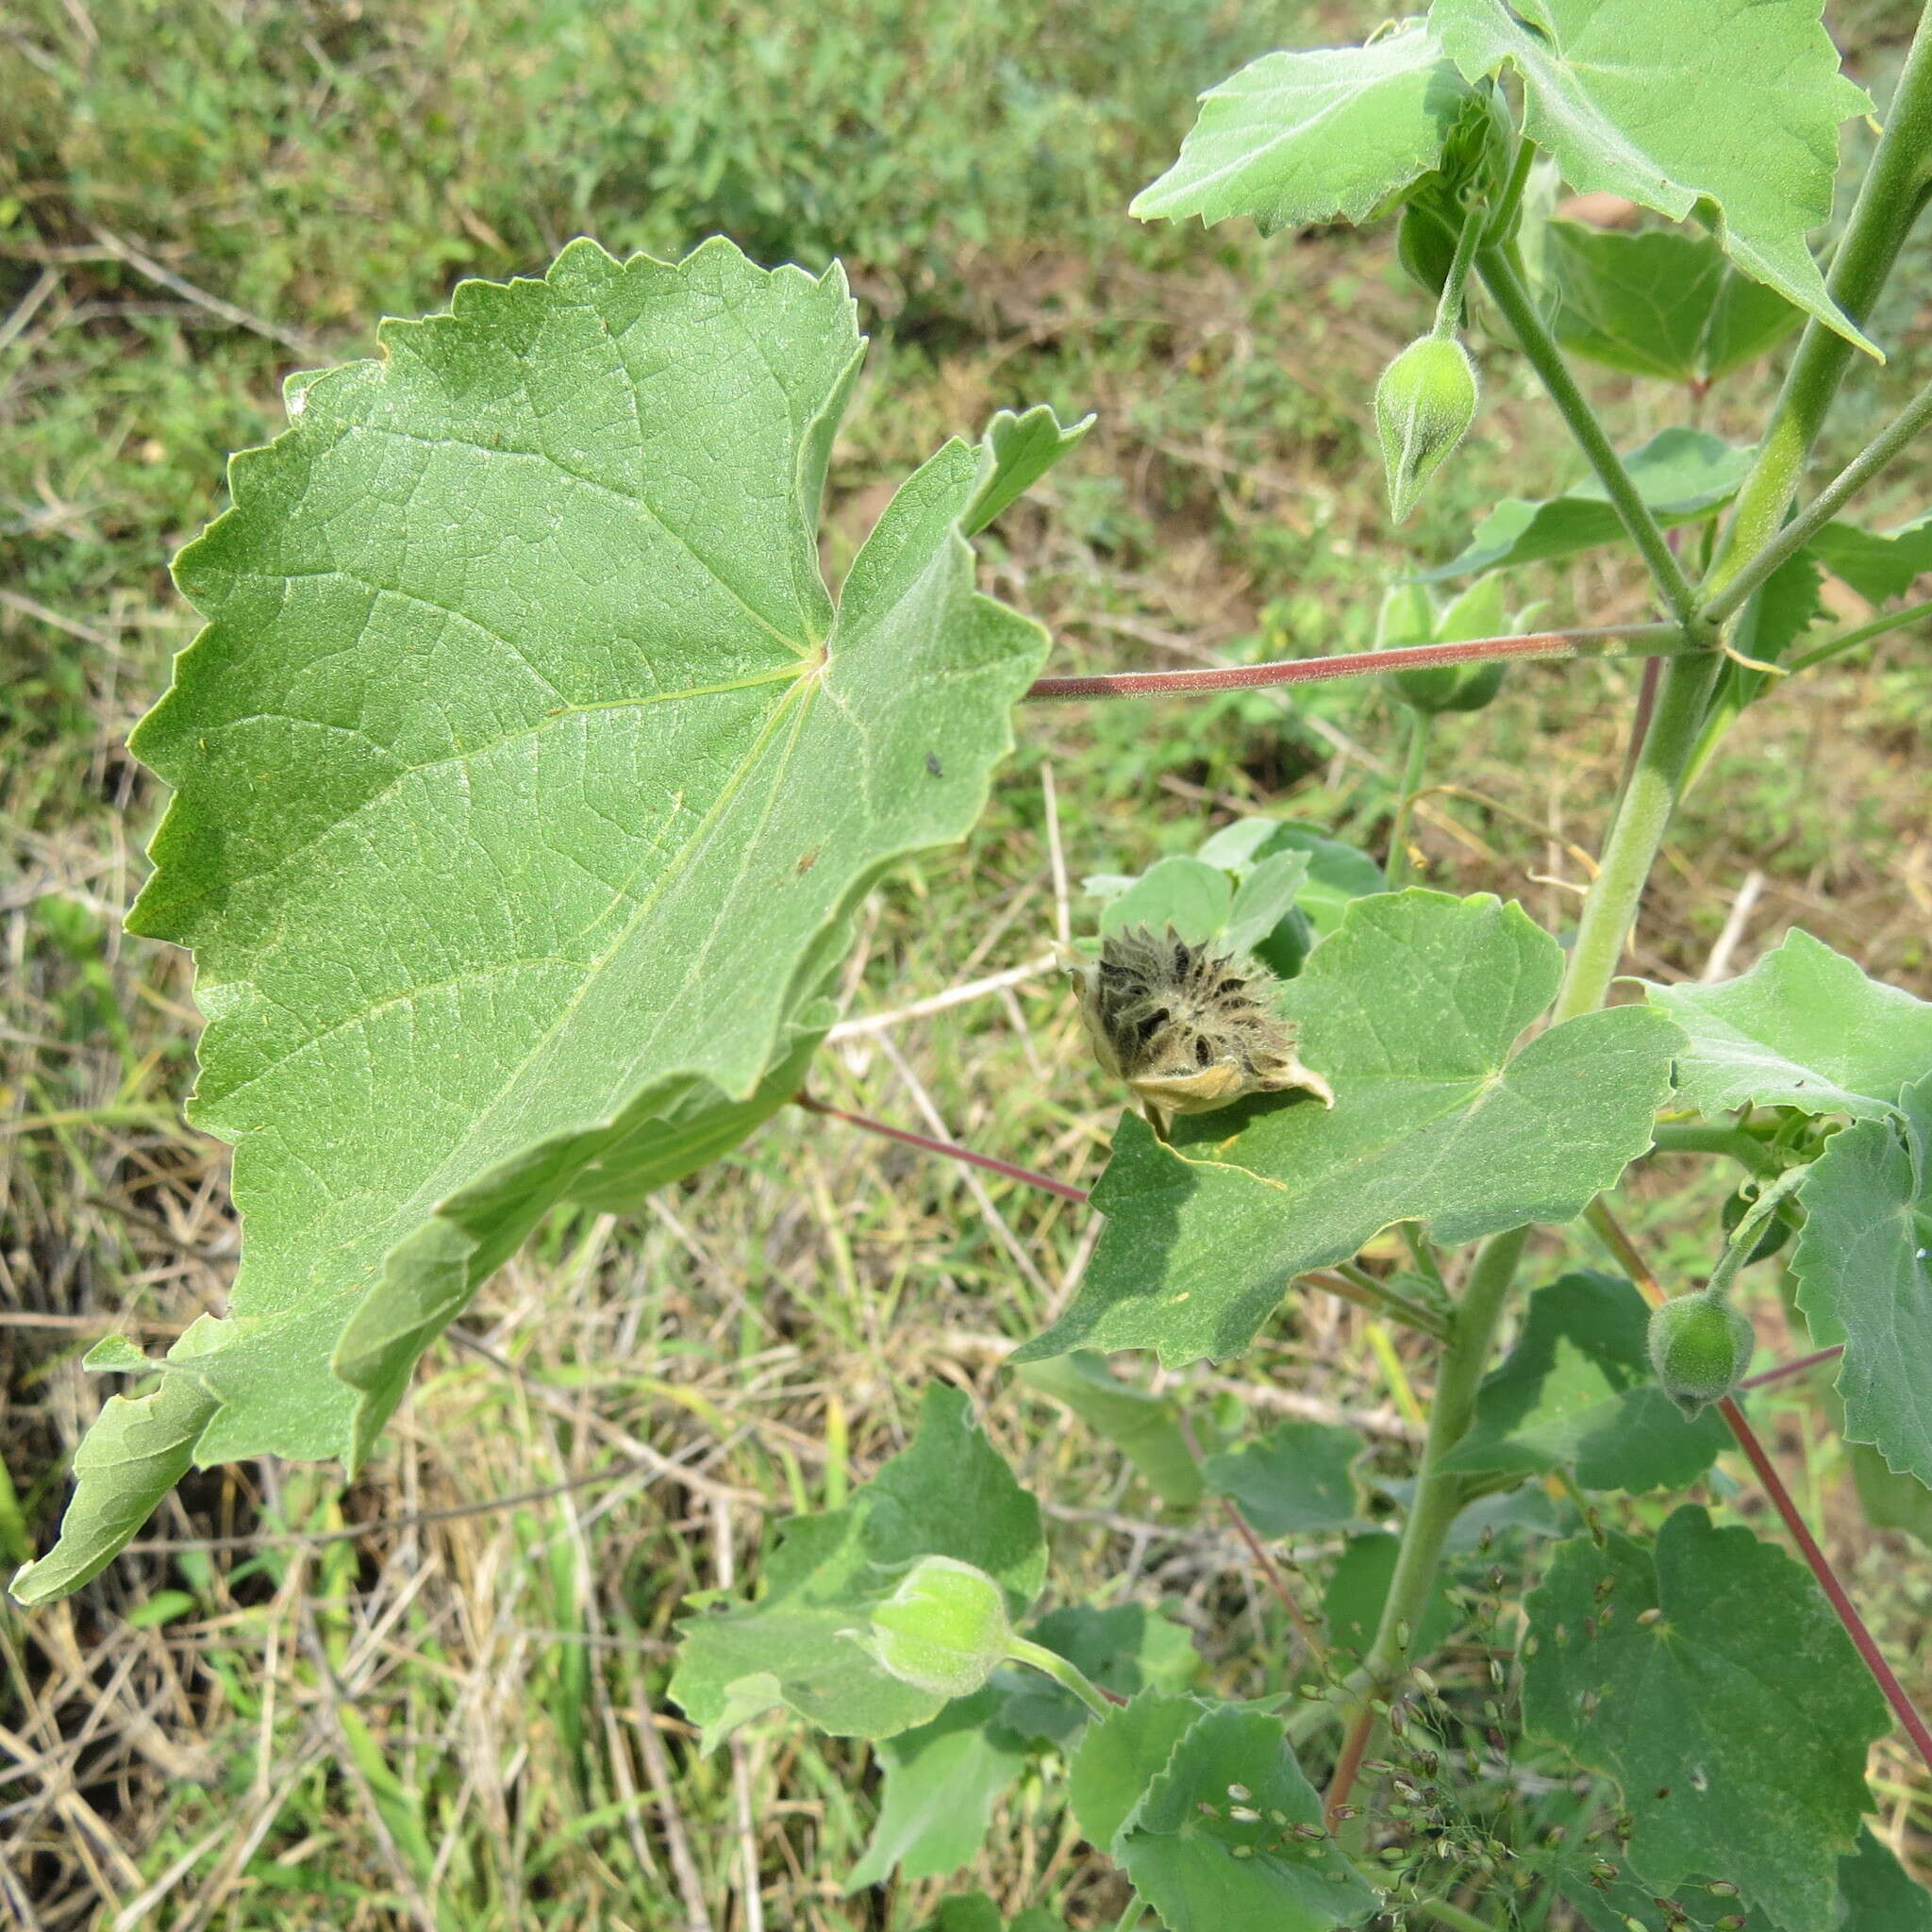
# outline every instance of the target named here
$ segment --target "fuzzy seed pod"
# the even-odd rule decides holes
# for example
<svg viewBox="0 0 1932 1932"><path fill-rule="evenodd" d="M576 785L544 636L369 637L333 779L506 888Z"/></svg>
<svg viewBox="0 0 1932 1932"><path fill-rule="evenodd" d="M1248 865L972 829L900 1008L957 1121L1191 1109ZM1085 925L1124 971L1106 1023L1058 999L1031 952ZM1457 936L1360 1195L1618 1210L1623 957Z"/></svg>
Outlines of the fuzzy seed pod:
<svg viewBox="0 0 1932 1932"><path fill-rule="evenodd" d="M1398 524L1407 518L1428 479L1458 444L1474 419L1477 404L1477 380L1470 357L1457 339L1426 336L1411 343L1385 370L1375 390L1374 408L1392 514Z"/></svg>
<svg viewBox="0 0 1932 1932"><path fill-rule="evenodd" d="M946 1557L929 1556L916 1562L894 1591L872 1611L869 1647L879 1663L894 1676L916 1687L952 1698L969 1695L980 1689L1009 1651L1014 1638L1004 1596L998 1582L974 1567Z"/></svg>
<svg viewBox="0 0 1932 1932"><path fill-rule="evenodd" d="M1648 1333L1649 1356L1662 1388L1688 1418L1696 1416L1703 1407L1729 1394L1747 1369L1757 1341L1749 1319L1722 1300L1693 1293L1670 1300L1652 1311Z"/></svg>

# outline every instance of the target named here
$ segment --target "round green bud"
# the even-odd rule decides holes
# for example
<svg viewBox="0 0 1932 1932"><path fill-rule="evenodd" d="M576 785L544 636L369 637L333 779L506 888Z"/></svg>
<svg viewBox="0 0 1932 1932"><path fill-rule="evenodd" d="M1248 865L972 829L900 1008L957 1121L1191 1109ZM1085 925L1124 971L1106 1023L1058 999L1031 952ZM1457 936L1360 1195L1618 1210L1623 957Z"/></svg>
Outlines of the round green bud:
<svg viewBox="0 0 1932 1932"><path fill-rule="evenodd" d="M1457 445L1474 418L1477 401L1476 375L1467 353L1455 338L1428 336L1412 342L1385 370L1375 391L1374 408L1392 513L1398 524L1407 517L1430 476Z"/></svg>
<svg viewBox="0 0 1932 1932"><path fill-rule="evenodd" d="M994 1579L971 1565L942 1556L929 1556L917 1561L891 1594L872 1610L870 1648L876 1660L896 1678L948 1698L969 1695L980 1689L1009 1651L1014 1639L1003 1591Z"/></svg>
<svg viewBox="0 0 1932 1932"><path fill-rule="evenodd" d="M1703 1407L1729 1394L1743 1374L1755 1348L1755 1334L1748 1318L1726 1303L1701 1293L1669 1300L1652 1312L1648 1332L1649 1357L1662 1389L1688 1417L1694 1417Z"/></svg>

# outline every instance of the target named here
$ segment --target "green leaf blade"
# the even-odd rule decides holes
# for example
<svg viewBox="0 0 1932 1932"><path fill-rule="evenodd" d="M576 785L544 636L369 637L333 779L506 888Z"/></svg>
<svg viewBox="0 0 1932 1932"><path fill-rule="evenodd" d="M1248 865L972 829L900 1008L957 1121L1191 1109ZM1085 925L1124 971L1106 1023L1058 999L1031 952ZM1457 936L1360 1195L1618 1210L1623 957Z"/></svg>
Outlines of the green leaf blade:
<svg viewBox="0 0 1932 1932"><path fill-rule="evenodd" d="M1358 224L1435 166L1471 92L1424 21L1413 21L1366 45L1264 55L1202 96L1202 111L1173 167L1136 197L1128 211L1140 219L1200 217L1205 224L1250 214L1264 232L1337 219Z"/></svg>
<svg viewBox="0 0 1932 1932"><path fill-rule="evenodd" d="M1524 78L1526 133L1554 156L1573 189L1621 195L1681 222L1706 200L1718 209L1721 244L1739 267L1861 349L1879 352L1830 298L1806 239L1830 216L1840 123L1872 108L1868 95L1840 72L1837 51L1821 24L1822 0L1541 0L1529 25L1498 0L1433 0L1430 16L1445 48L1471 82L1513 64Z"/></svg>
<svg viewBox="0 0 1932 1932"><path fill-rule="evenodd" d="M1649 1145L1653 1114L1668 1091L1670 1058L1680 1037L1660 1016L1631 1006L1572 1019L1513 1052L1516 1040L1555 996L1561 950L1515 906L1412 891L1355 901L1280 1001L1301 1028L1301 1057L1336 1087L1336 1107L1249 1103L1175 1123L1172 1143L1159 1142L1136 1116L1124 1117L1094 1200L1109 1222L1077 1296L1054 1328L1015 1353L1020 1361L1076 1348L1156 1348L1170 1365L1244 1350L1292 1275L1347 1258L1383 1228L1414 1218L1452 1244L1528 1221L1569 1221Z"/></svg>
<svg viewBox="0 0 1932 1932"><path fill-rule="evenodd" d="M1795 927L1784 941L1740 977L1712 985L1647 986L1649 1002L1682 1026L1688 1045L1677 1060L1676 1080L1682 1100L1708 1115L1741 1106L1790 1106L1812 1115L1841 1111L1862 1120L1896 1115L1899 1090L1932 1066L1932 1004L1866 976L1856 963Z"/></svg>
<svg viewBox="0 0 1932 1932"><path fill-rule="evenodd" d="M1601 1548L1588 1536L1561 1544L1527 1609L1535 1642L1524 1670L1525 1721L1533 1732L1565 1745L1582 1761L1618 1779L1634 1824L1628 1855L1650 1886L1670 1890L1693 1874L1732 1880L1778 1924L1830 1924L1840 1857L1851 1852L1868 1799L1862 1770L1869 1742L1889 1729L1889 1710L1819 1589L1798 1563L1740 1527L1715 1529L1702 1507L1681 1507L1651 1546L1611 1531Z"/></svg>
<svg viewBox="0 0 1932 1932"><path fill-rule="evenodd" d="M206 1030L195 1118L237 1145L233 1190L248 1236L227 1318L196 1339L195 1373L218 1403L192 1452L202 1464L263 1452L358 1462L403 1391L416 1356L547 1209L611 1155L630 1178L681 1141L713 1146L801 1036L803 1011L842 949L851 908L889 864L964 835L1010 741L1009 708L1040 668L1044 633L974 591L962 523L983 481L983 456L955 441L905 484L855 561L836 611L817 569L816 521L826 459L863 348L840 273L764 272L717 241L674 266L573 243L542 280L462 285L449 316L384 326L384 362L356 364L302 385L291 430L233 464L235 507L181 556L177 577L210 621L134 744L175 791L131 926L194 949Z"/></svg>

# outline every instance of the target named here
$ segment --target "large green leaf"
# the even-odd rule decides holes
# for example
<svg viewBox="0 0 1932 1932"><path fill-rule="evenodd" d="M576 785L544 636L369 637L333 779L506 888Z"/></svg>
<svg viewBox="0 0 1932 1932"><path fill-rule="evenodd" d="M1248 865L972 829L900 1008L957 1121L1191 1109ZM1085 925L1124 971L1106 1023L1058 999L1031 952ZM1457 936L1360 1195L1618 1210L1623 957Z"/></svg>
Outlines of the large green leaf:
<svg viewBox="0 0 1932 1932"><path fill-rule="evenodd" d="M1874 1446L1891 1471L1932 1486L1932 1071L1902 1093L1902 1119L1863 1119L1832 1138L1805 1177L1798 1195L1807 1216L1790 1262L1801 1306L1819 1342L1844 1344L1836 1385L1844 1406L1844 1434L1849 1441Z"/></svg>
<svg viewBox="0 0 1932 1932"><path fill-rule="evenodd" d="M1421 576L1425 581L1559 558L1587 549L1622 541L1624 530L1599 480L1591 476L1558 497L1542 500L1506 498L1481 522L1461 554ZM1671 526L1712 514L1732 497L1749 467L1754 452L1689 427L1674 426L1658 433L1624 458L1636 490L1659 522Z"/></svg>
<svg viewBox="0 0 1932 1932"><path fill-rule="evenodd" d="M1302 1772L1277 1714L1225 1705L1201 1717L1181 1738L1116 1837L1116 1857L1171 1932L1326 1932L1329 1927L1359 1925L1377 1909L1378 1901L1331 1838L1322 1833L1322 1802ZM1314 1838L1302 1838L1293 1827L1314 1828Z"/></svg>
<svg viewBox="0 0 1932 1932"><path fill-rule="evenodd" d="M1197 1697L1148 1689L1090 1725L1069 1767L1069 1800L1081 1831L1096 1848L1110 1852L1124 1824L1132 1816L1149 1782L1164 1769L1175 1745L1209 1707Z"/></svg>
<svg viewBox="0 0 1932 1932"><path fill-rule="evenodd" d="M1683 1101L1708 1115L1749 1105L1792 1107L1811 1115L1841 1111L1861 1119L1895 1115L1900 1089L1932 1068L1932 1006L1897 988L1872 980L1851 960L1795 927L1782 943L1740 977L1715 984L1649 985L1648 999L1682 1027L1688 1043L1677 1058L1675 1079Z"/></svg>
<svg viewBox="0 0 1932 1932"><path fill-rule="evenodd" d="M1336 1105L1270 1099L1176 1121L1168 1145L1134 1115L1124 1116L1094 1201L1109 1221L1076 1298L1053 1328L1017 1352L1020 1360L1080 1348L1156 1347L1169 1364L1235 1355L1246 1346L1294 1274L1348 1258L1377 1232L1403 1220L1421 1220L1451 1244L1529 1221L1567 1222L1649 1146L1653 1114L1669 1091L1669 1058L1682 1037L1661 1015L1630 1006L1574 1018L1514 1048L1555 994L1561 971L1561 948L1515 905L1414 891L1356 900L1280 1000L1301 1027L1300 1055L1335 1086Z"/></svg>
<svg viewBox="0 0 1932 1932"><path fill-rule="evenodd" d="M1024 1768L1027 1757L1024 1741L993 1721L1000 1695L989 1687L970 1697L953 1700L931 1723L882 1741L876 1748L884 1783L878 1816L863 1855L845 1881L847 1893L888 1880L896 1871L905 1881L951 1874L978 1852L997 1799Z"/></svg>
<svg viewBox="0 0 1932 1932"><path fill-rule="evenodd" d="M1596 1490L1684 1489L1703 1474L1731 1439L1722 1417L1712 1408L1687 1422L1657 1384L1647 1353L1648 1309L1627 1280L1593 1272L1575 1272L1534 1292L1523 1328L1507 1358L1482 1383L1472 1430L1447 1457L1443 1466L1472 1471L1539 1472L1570 1465L1582 1487Z"/></svg>
<svg viewBox="0 0 1932 1932"><path fill-rule="evenodd" d="M683 1624L672 1695L702 1729L708 1749L747 1719L782 1705L834 1735L884 1739L930 1722L949 1700L888 1674L862 1641L871 1607L891 1591L907 1566L924 1555L945 1556L974 1565L1000 1582L1015 1618L1027 1608L1045 1579L1045 1555L1038 1509L984 1436L961 1392L937 1384L926 1390L918 1434L909 1448L885 1464L845 1508L790 1521L764 1569L764 1593L755 1602L705 1609Z"/></svg>
<svg viewBox="0 0 1932 1932"><path fill-rule="evenodd" d="M1525 1645L1524 1707L1527 1725L1620 1783L1631 1822L1629 1858L1651 1885L1669 1890L1694 1874L1733 1881L1781 1927L1830 1925L1840 1857L1851 1851L1868 1799L1862 1772L1869 1743L1890 1727L1888 1708L1814 1580L1793 1560L1741 1527L1716 1529L1701 1507L1676 1509L1651 1546L1612 1531L1561 1544L1527 1607L1532 1642Z"/></svg>
<svg viewBox="0 0 1932 1932"><path fill-rule="evenodd" d="M226 1320L203 1322L177 1349L208 1400L195 1418L175 1399L170 1457L92 1464L57 1569L75 1579L159 1497L163 1465L272 1452L360 1462L425 1346L550 1205L580 1183L596 1197L631 1191L669 1144L695 1145L798 1044L805 1008L843 945L851 906L893 860L964 834L1010 741L1008 708L1040 668L1044 634L975 591L963 525L999 465L993 451L950 442L904 486L852 567L836 609L817 568L816 521L826 459L863 351L841 272L761 271L720 240L674 266L573 242L543 279L460 287L449 316L383 325L383 354L292 389L293 427L232 465L233 508L178 559L177 580L209 620L134 746L175 791L131 926L193 948L207 1025L194 1119L237 1145L233 1180L247 1243Z"/></svg>
<svg viewBox="0 0 1932 1932"><path fill-rule="evenodd" d="M1722 246L1740 268L1862 348L1873 345L1830 299L1806 238L1830 215L1840 122L1872 108L1865 92L1840 73L1838 53L1821 24L1822 0L1526 0L1512 12L1501 0L1432 0L1430 18L1448 52L1472 82L1513 64L1524 76L1526 133L1554 156L1565 178L1579 192L1608 192L1681 221L1704 205L1715 211Z"/></svg>
<svg viewBox="0 0 1932 1932"><path fill-rule="evenodd" d="M1553 303L1550 326L1565 348L1627 372L1682 383L1707 383L1766 352L1800 323L1802 314L1776 291L1732 270L1715 238L1680 230L1654 229L1633 234L1552 220L1543 229L1543 268Z"/></svg>
<svg viewBox="0 0 1932 1932"><path fill-rule="evenodd" d="M1337 219L1358 224L1434 168L1471 92L1425 23L1412 20L1364 46L1273 53L1254 61L1202 96L1202 111L1173 167L1136 197L1129 211L1141 219L1200 217L1205 223L1251 214L1264 232Z"/></svg>

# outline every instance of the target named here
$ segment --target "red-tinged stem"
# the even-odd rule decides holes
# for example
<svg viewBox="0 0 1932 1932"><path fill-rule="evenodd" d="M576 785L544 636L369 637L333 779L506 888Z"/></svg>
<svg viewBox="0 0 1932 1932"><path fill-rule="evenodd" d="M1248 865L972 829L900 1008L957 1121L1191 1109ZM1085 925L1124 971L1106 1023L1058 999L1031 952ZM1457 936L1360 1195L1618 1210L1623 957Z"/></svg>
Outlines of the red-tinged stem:
<svg viewBox="0 0 1932 1932"><path fill-rule="evenodd" d="M1673 657L1689 650L1679 626L1660 623L1618 626L1574 628L1453 642L1402 647L1266 663L1163 672L1046 677L1034 682L1026 694L1031 699L1110 698L1224 691L1315 682L1403 670L1520 658L1568 658L1615 657Z"/></svg>
<svg viewBox="0 0 1932 1932"><path fill-rule="evenodd" d="M1739 1386L1741 1390L1749 1390L1772 1385L1798 1374L1817 1365L1839 1357L1843 1353L1843 1344L1837 1344L1774 1366L1744 1379Z"/></svg>
<svg viewBox="0 0 1932 1932"><path fill-rule="evenodd" d="M1348 1728L1324 1800L1324 1822L1332 1833L1340 1822L1337 1815L1348 1800L1379 1716L1369 1702L1364 1701L1358 1707Z"/></svg>
<svg viewBox="0 0 1932 1932"><path fill-rule="evenodd" d="M898 1128L871 1118L829 1106L802 1092L794 1096L794 1103L809 1111L835 1119L931 1153L939 1154L1041 1189L1072 1202L1084 1204L1090 1198L1087 1191L1029 1169L989 1157L958 1145Z"/></svg>
<svg viewBox="0 0 1932 1932"><path fill-rule="evenodd" d="M1719 1405L1721 1411L1866 1666L1924 1763L1932 1769L1932 1736L1843 1589L1830 1562L1806 1524L1768 1453L1735 1401L1727 1396Z"/></svg>

